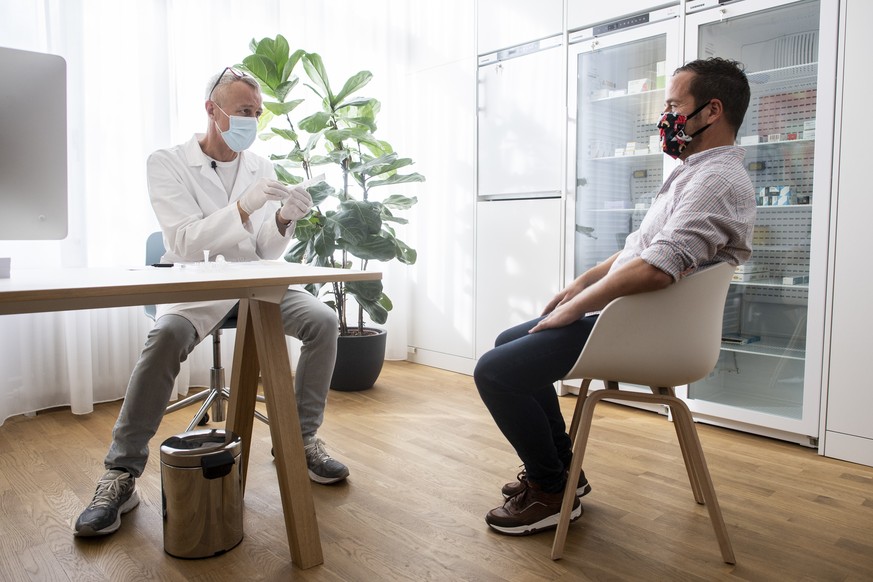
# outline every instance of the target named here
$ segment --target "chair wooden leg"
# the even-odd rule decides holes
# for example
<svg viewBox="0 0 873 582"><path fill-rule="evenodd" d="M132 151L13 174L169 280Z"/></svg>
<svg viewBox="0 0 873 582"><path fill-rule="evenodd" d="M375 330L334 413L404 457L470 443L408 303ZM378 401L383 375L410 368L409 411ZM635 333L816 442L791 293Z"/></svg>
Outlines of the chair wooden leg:
<svg viewBox="0 0 873 582"><path fill-rule="evenodd" d="M576 485L578 481L590 432L595 405L610 392L603 390L586 397L580 413L577 432L574 438L574 450L565 488L559 520L556 531L551 554L553 560L560 559L563 552L575 497Z"/></svg>
<svg viewBox="0 0 873 582"><path fill-rule="evenodd" d="M694 498L698 504L704 504L705 500L699 476L695 470L689 451L691 439L686 433L687 429L684 424L676 420L677 415L672 406L670 406L673 423L685 465Z"/></svg>
<svg viewBox="0 0 873 582"><path fill-rule="evenodd" d="M670 406L672 412L674 425L693 491L696 483L711 520L724 562L732 565L736 562L727 530L693 419L690 411L685 403L675 396L672 390L650 394L608 389L594 392L586 398L580 418L568 483L577 483L596 403L603 399L653 403ZM564 493L562 508L551 556L554 561L561 557L565 543L575 488L567 487ZM697 500L698 493L694 492Z"/></svg>
<svg viewBox="0 0 873 582"><path fill-rule="evenodd" d="M690 411L685 403L680 400L676 399L676 403L671 407L673 411L674 423L682 423L682 433L687 446L687 460L690 459L692 465L689 469L689 474L693 471L698 480L720 548L724 562L734 565L736 562L727 530L718 501L699 438Z"/></svg>
<svg viewBox="0 0 873 582"><path fill-rule="evenodd" d="M674 428L676 432L678 441L685 465L693 495L695 500L699 504L704 504L704 498L699 476L693 469L693 464L689 454L689 436L686 434L687 430L685 423L676 421L676 415L672 403L667 404L670 410ZM673 399L677 398L673 388L658 388L652 387L653 393Z"/></svg>
<svg viewBox="0 0 873 582"><path fill-rule="evenodd" d="M571 438L575 441L582 409L587 397L589 388L591 381L590 379L584 379L580 387L570 427L568 433Z"/></svg>

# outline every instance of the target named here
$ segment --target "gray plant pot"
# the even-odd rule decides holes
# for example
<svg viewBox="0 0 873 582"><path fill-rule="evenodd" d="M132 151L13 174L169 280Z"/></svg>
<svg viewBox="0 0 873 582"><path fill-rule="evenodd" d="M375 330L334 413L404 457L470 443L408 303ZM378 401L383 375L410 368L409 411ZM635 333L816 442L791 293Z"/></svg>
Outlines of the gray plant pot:
<svg viewBox="0 0 873 582"><path fill-rule="evenodd" d="M348 336L339 336L338 343L337 357L330 385L331 389L342 391L357 391L369 389L374 385L381 371L385 357L387 333L384 329L364 328L365 332L370 332L370 334L361 336L354 335Z"/></svg>

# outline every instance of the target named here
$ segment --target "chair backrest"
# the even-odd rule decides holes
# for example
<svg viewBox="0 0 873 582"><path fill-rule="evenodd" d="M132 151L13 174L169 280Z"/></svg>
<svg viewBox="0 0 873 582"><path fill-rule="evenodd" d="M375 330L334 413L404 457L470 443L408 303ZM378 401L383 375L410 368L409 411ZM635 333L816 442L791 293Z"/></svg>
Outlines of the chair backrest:
<svg viewBox="0 0 873 582"><path fill-rule="evenodd" d="M735 267L727 263L721 263L694 273L662 290L621 297L610 302L600 315L577 362L564 379L581 378L615 381L658 387L675 387L699 380L709 374L716 364L720 350L725 299Z"/></svg>
<svg viewBox="0 0 873 582"><path fill-rule="evenodd" d="M146 243L146 248L145 265L158 264L166 251L163 240L163 236L161 231L150 233ZM223 319L219 326L221 329L232 329L236 327L236 310L234 309ZM145 305L144 309L147 316L154 320L156 315L156 305Z"/></svg>
<svg viewBox="0 0 873 582"><path fill-rule="evenodd" d="M150 234L146 242L146 247L145 264L148 265L159 263L165 251L162 232L158 231ZM156 312L156 305L147 305L143 307L148 317L154 320Z"/></svg>
<svg viewBox="0 0 873 582"><path fill-rule="evenodd" d="M146 246L145 264L148 265L159 263L165 251L162 232L158 231L150 234L147 239Z"/></svg>

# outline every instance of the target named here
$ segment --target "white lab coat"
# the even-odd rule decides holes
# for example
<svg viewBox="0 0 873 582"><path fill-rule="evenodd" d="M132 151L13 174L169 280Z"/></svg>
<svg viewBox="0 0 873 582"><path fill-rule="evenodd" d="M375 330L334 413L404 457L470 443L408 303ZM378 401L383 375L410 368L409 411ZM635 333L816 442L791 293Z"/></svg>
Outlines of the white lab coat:
<svg viewBox="0 0 873 582"><path fill-rule="evenodd" d="M251 215L248 224L243 225L235 203L251 184L264 177L276 178L271 162L250 152L241 152L237 177L229 197L217 174L198 144L203 134L196 134L187 143L154 152L147 160L147 174L150 199L163 233L166 251L161 262L172 263L203 262L203 250L209 250L211 258L221 253L227 261L252 261L281 258L288 245L293 228L289 228L283 237L274 219L279 202L269 202ZM193 324L200 338L204 338L232 308L236 300L158 305L156 316L175 314L185 317Z"/></svg>

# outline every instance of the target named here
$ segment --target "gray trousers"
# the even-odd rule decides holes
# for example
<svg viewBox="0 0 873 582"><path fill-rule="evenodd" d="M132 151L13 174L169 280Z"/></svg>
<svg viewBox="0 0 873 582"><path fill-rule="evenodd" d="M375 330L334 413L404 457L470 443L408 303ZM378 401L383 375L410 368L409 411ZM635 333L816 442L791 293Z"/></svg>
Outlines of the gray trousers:
<svg viewBox="0 0 873 582"><path fill-rule="evenodd" d="M106 468L124 468L137 478L143 473L149 454L148 443L157 431L182 363L201 340L197 335L194 326L184 317L169 314L159 318L149 333L142 353L132 373L123 404L113 431L113 439L104 462ZM297 363L295 393L302 437L314 435L323 422L324 410L336 356L338 325L335 313L310 293L299 289L289 289L283 298L280 307L285 333L302 341L301 355Z"/></svg>

